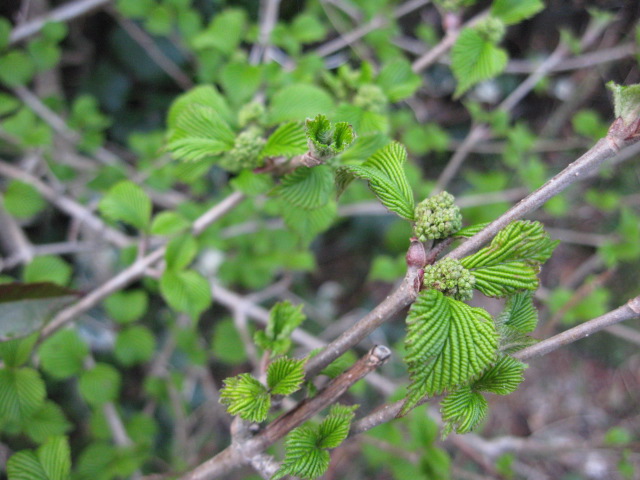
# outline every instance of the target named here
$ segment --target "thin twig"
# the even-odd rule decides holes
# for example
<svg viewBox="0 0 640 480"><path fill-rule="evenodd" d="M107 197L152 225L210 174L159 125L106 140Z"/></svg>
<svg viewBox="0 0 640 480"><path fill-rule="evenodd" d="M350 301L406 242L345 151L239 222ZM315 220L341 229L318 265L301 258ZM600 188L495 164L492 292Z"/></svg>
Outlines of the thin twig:
<svg viewBox="0 0 640 480"><path fill-rule="evenodd" d="M259 36L258 41L254 44L250 54L249 60L251 64L256 64L269 60L269 47L270 35L277 22L279 10L280 0L261 0Z"/></svg>
<svg viewBox="0 0 640 480"><path fill-rule="evenodd" d="M9 46L17 43L39 32L46 23L51 22L66 22L87 14L106 5L113 0L77 0L72 2L69 2L54 9L46 15L36 18L16 27L11 33L9 39Z"/></svg>

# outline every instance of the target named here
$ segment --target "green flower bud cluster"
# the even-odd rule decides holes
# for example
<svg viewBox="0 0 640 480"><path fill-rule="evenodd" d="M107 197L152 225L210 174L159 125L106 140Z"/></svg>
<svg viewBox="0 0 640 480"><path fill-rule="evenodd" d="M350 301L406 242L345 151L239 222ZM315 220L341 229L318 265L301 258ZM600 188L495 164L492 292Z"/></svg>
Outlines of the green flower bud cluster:
<svg viewBox="0 0 640 480"><path fill-rule="evenodd" d="M353 102L357 106L369 111L376 113L383 113L388 105L388 99L386 95L379 86L371 84L365 84L359 88Z"/></svg>
<svg viewBox="0 0 640 480"><path fill-rule="evenodd" d="M266 121L266 108L262 103L257 101L253 101L244 105L240 110L238 114L238 122L240 127L243 128L252 123L256 124L261 125Z"/></svg>
<svg viewBox="0 0 640 480"><path fill-rule="evenodd" d="M475 284L475 278L471 272L462 266L458 260L450 258L445 258L436 264L427 266L424 271L424 275L423 284L425 288L438 290L447 296L453 297L458 300L469 300L473 295L473 288Z"/></svg>
<svg viewBox="0 0 640 480"><path fill-rule="evenodd" d="M500 19L489 16L477 24L474 28L485 40L495 44L501 42L504 37L506 30L505 24Z"/></svg>
<svg viewBox="0 0 640 480"><path fill-rule="evenodd" d="M447 192L442 192L419 203L415 209L415 214L414 235L421 241L425 241L428 239L439 239L447 237L457 232L462 227L462 217L459 208L454 203L454 197Z"/></svg>
<svg viewBox="0 0 640 480"><path fill-rule="evenodd" d="M263 148L266 140L261 136L261 129L254 127L248 129L237 136L235 142L234 147L223 156L219 163L220 166L226 170L234 172L244 169L251 169L261 166L259 155Z"/></svg>

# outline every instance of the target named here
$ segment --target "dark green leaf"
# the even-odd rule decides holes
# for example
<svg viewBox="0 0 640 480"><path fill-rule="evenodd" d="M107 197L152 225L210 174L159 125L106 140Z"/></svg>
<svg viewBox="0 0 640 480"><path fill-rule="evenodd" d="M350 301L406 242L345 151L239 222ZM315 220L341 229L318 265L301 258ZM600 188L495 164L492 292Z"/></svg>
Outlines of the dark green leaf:
<svg viewBox="0 0 640 480"><path fill-rule="evenodd" d="M114 353L116 358L122 365L131 366L149 361L155 350L155 338L152 332L148 328L141 326L131 326L120 332L117 336L114 348Z"/></svg>
<svg viewBox="0 0 640 480"><path fill-rule="evenodd" d="M44 405L46 392L44 383L41 378L38 372L30 368L25 367L21 368L0 369L0 418L9 422L22 423L32 415Z"/></svg>
<svg viewBox="0 0 640 480"><path fill-rule="evenodd" d="M100 406L106 403L116 400L119 394L121 382L120 373L113 366L103 363L97 363L94 367L82 373L78 383L78 388L83 398L92 406Z"/></svg>

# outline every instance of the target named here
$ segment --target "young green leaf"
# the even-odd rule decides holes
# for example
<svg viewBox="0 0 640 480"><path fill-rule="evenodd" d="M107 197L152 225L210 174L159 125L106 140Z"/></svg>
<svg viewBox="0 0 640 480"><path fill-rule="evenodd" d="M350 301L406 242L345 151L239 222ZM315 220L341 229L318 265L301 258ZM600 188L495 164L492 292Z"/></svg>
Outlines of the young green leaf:
<svg viewBox="0 0 640 480"><path fill-rule="evenodd" d="M411 64L404 58L397 58L388 62L383 65L377 78L376 82L383 90L391 102L397 102L413 95L422 83L421 77L412 71Z"/></svg>
<svg viewBox="0 0 640 480"><path fill-rule="evenodd" d="M507 355L501 355L496 363L483 372L481 376L472 383L472 390L477 391L488 392L500 395L507 395L515 391L523 380L523 372L527 367L527 365Z"/></svg>
<svg viewBox="0 0 640 480"><path fill-rule="evenodd" d="M271 403L271 399L266 387L249 374L245 373L224 380L224 386L221 390L220 395L220 403L227 406L227 411L233 415L239 415L242 419L254 422L261 422L266 419Z"/></svg>
<svg viewBox="0 0 640 480"><path fill-rule="evenodd" d="M165 254L166 268L175 271L180 270L188 266L194 259L198 252L198 243L192 234L186 234L174 238L168 243Z"/></svg>
<svg viewBox="0 0 640 480"><path fill-rule="evenodd" d="M352 127L347 122L340 122L334 125L331 124L325 115L319 114L313 119L307 119L305 124L307 137L309 142L309 148L313 157L323 162L339 154L349 147L355 139L355 134Z"/></svg>
<svg viewBox="0 0 640 480"><path fill-rule="evenodd" d="M228 105L224 96L220 94L214 86L210 85L203 85L194 88L182 95L178 96L171 106L167 116L167 125L170 131L177 127L178 120L185 111L189 109L194 105L206 107L214 111L227 122L231 122L235 115ZM220 18L224 15L219 15L215 18Z"/></svg>
<svg viewBox="0 0 640 480"><path fill-rule="evenodd" d="M304 371L305 359L298 360L281 357L270 364L267 369L267 383L270 393L274 395L290 395L299 389L304 379Z"/></svg>
<svg viewBox="0 0 640 480"><path fill-rule="evenodd" d="M237 176L230 181L230 184L237 190L248 196L255 197L255 196L265 194L273 188L274 183L272 177L266 174L255 173L247 169L240 172Z"/></svg>
<svg viewBox="0 0 640 480"><path fill-rule="evenodd" d="M150 229L150 233L153 235L171 235L185 231L190 225L189 221L177 212L169 211L163 211L154 216Z"/></svg>
<svg viewBox="0 0 640 480"><path fill-rule="evenodd" d="M283 156L290 157L303 154L307 151L307 142L304 128L299 122L289 122L281 125L270 135L261 153L261 157L272 157Z"/></svg>
<svg viewBox="0 0 640 480"><path fill-rule="evenodd" d="M281 88L273 95L270 110L270 122L273 124L289 121L297 121L309 117L313 117L319 113L326 114L330 114L335 108L334 102L331 96L324 90L316 86L309 84L298 83Z"/></svg>
<svg viewBox="0 0 640 480"><path fill-rule="evenodd" d="M464 28L461 32L452 49L451 56L451 67L458 84L453 97L458 98L475 84L493 77L502 72L506 66L508 59L507 52L500 48L474 28Z"/></svg>
<svg viewBox="0 0 640 480"><path fill-rule="evenodd" d="M262 72L260 67L256 65L249 65L246 60L241 61L231 61L225 65L220 73L220 82L227 96L232 104L239 105L251 99L260 85L262 78Z"/></svg>
<svg viewBox="0 0 640 480"><path fill-rule="evenodd" d="M7 472L9 480L50 480L35 454L29 450L24 450L16 453L10 457L7 463Z"/></svg>
<svg viewBox="0 0 640 480"><path fill-rule="evenodd" d="M247 29L247 15L244 10L237 8L230 8L221 11L219 14L214 15L208 27L194 38L192 44L195 49L215 49L229 56L236 51Z"/></svg>
<svg viewBox="0 0 640 480"><path fill-rule="evenodd" d="M35 344L38 340L39 334L36 332L21 338L16 338L9 340L0 342L0 358L6 367L18 367L23 365L29 358Z"/></svg>
<svg viewBox="0 0 640 480"><path fill-rule="evenodd" d="M160 280L160 290L163 297L171 307L180 312L188 313L194 317L198 316L211 305L211 294L209 282L198 273L192 270L174 271L166 270L163 274Z"/></svg>
<svg viewBox="0 0 640 480"><path fill-rule="evenodd" d="M65 329L57 332L53 335L45 340L40 346L38 351L42 369L48 374L57 379L65 379L79 374L83 369L84 361L89 351L87 344L81 339L75 330Z"/></svg>
<svg viewBox="0 0 640 480"><path fill-rule="evenodd" d="M304 479L314 479L322 475L328 469L330 458L329 452L325 449L318 447L318 432L316 427L304 425L293 430L288 436L285 444L286 448L286 454L281 466L271 478L271 480L277 480L288 475L292 475Z"/></svg>
<svg viewBox="0 0 640 480"><path fill-rule="evenodd" d="M377 152L360 166L345 166L340 169L336 178L339 193L341 193L354 176L368 180L369 186L385 206L407 220L414 220L414 198L403 167L407 154L405 148L400 144L393 142Z"/></svg>
<svg viewBox="0 0 640 480"><path fill-rule="evenodd" d="M58 405L51 401L46 401L42 407L33 414L23 423L24 432L36 443L42 443L51 437L65 434L72 428L72 424L67 420L62 410Z"/></svg>
<svg viewBox="0 0 640 480"><path fill-rule="evenodd" d="M544 8L544 3L540 0L495 0L492 5L490 10L490 14L495 17L498 18L508 25L515 24L533 16Z"/></svg>
<svg viewBox="0 0 640 480"><path fill-rule="evenodd" d="M98 208L102 215L114 221L121 221L141 230L146 231L150 221L152 209L152 205L151 201L143 189L134 183L128 180L124 180L111 187L107 193L99 203Z"/></svg>
<svg viewBox="0 0 640 480"><path fill-rule="evenodd" d="M282 214L285 225L292 231L298 235L303 243L308 244L320 233L329 228L337 216L337 206L335 201L328 201L324 206L311 210L306 209L287 204L285 204Z"/></svg>
<svg viewBox="0 0 640 480"><path fill-rule="evenodd" d="M188 161L195 161L202 160L232 149L235 143L235 135L227 123L218 112L209 107L198 104L192 104L180 113L171 132L167 146L168 150L178 159Z"/></svg>
<svg viewBox="0 0 640 480"><path fill-rule="evenodd" d="M319 438L317 444L321 448L336 448L347 438L355 411L360 405L345 406L347 405L334 404L331 408L328 416L322 421L318 427Z"/></svg>
<svg viewBox="0 0 640 480"><path fill-rule="evenodd" d="M281 183L273 192L274 194L282 197L283 199L297 207L310 210L316 209L325 205L328 201L333 191L333 175L331 170L328 166L320 165L312 168L306 167L300 167L283 177Z"/></svg>
<svg viewBox="0 0 640 480"><path fill-rule="evenodd" d="M258 346L265 350L271 351L272 355L283 355L287 353L291 344L290 336L294 329L298 327L306 318L302 311L303 305L294 306L290 302L286 301L277 303L271 308L266 328L255 333L254 340Z"/></svg>
<svg viewBox="0 0 640 480"><path fill-rule="evenodd" d="M523 262L514 261L502 263L497 265L480 267L472 270L473 275L475 278L475 287L485 295L491 297L501 297L509 295L522 290L537 290L539 281L537 275L538 269Z"/></svg>
<svg viewBox="0 0 640 480"><path fill-rule="evenodd" d="M60 437L52 437L48 440L34 452L29 450L23 450L13 455L9 460L7 464L7 472L10 480L68 480L71 468L71 458L70 449L66 437L58 436Z"/></svg>
<svg viewBox="0 0 640 480"><path fill-rule="evenodd" d="M533 303L533 292L529 291L520 292L508 297L503 311L496 319L496 324L506 326L517 330L524 333L529 333L534 331L538 322L538 318L537 311Z"/></svg>
<svg viewBox="0 0 640 480"><path fill-rule="evenodd" d="M94 367L83 372L80 377L78 384L79 391L83 398L92 406L100 406L106 403L116 400L119 394L121 383L121 377L119 371L110 365L103 363L97 363Z"/></svg>
<svg viewBox="0 0 640 480"><path fill-rule="evenodd" d="M497 335L492 321L486 312L445 296L436 290L428 290L421 293L411 308L407 320L408 329L405 343L407 354L405 358L411 378L408 395L405 401L401 414L406 414L426 395L440 394L444 391L465 383L478 375L495 359L497 348Z"/></svg>
<svg viewBox="0 0 640 480"><path fill-rule="evenodd" d="M114 320L119 323L130 323L139 319L147 312L149 300L146 290L136 289L117 292L111 295L104 300L104 306L108 315Z"/></svg>
<svg viewBox="0 0 640 480"><path fill-rule="evenodd" d="M114 349L114 354L117 360L123 365L130 366L146 362L151 358L155 350L155 338L152 332L148 328L138 325L129 327L119 333L116 339Z"/></svg>
<svg viewBox="0 0 640 480"><path fill-rule="evenodd" d="M453 429L457 433L467 433L474 429L478 424L486 415L488 411L488 403L481 393L473 390L468 386L464 386L454 391L445 397L441 403L441 412L442 418L445 423L442 434L445 438Z"/></svg>
<svg viewBox="0 0 640 480"><path fill-rule="evenodd" d="M44 405L46 392L44 383L37 371L26 367L20 368L0 369L0 417L8 422L22 423Z"/></svg>
<svg viewBox="0 0 640 480"><path fill-rule="evenodd" d="M17 180L10 180L3 195L3 204L8 213L15 217L23 219L32 217L42 211L47 205L41 194L30 184Z"/></svg>

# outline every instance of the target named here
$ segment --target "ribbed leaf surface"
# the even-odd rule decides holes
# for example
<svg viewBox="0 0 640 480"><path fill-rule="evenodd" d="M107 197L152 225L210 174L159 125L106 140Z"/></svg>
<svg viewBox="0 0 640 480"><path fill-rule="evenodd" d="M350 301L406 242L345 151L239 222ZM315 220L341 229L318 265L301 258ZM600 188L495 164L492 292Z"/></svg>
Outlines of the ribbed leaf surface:
<svg viewBox="0 0 640 480"><path fill-rule="evenodd" d="M515 391L523 380L523 372L527 367L527 365L507 355L501 355L498 361L484 372L472 385L472 390L477 391L489 392L501 395L506 395Z"/></svg>
<svg viewBox="0 0 640 480"><path fill-rule="evenodd" d="M271 399L266 387L249 374L245 373L237 376L225 379L224 386L221 390L220 395L220 403L227 405L227 411L233 415L239 415L242 419L254 422L260 422L266 419L271 403Z"/></svg>
<svg viewBox="0 0 640 480"><path fill-rule="evenodd" d="M401 413L405 414L418 403L420 399L426 395L435 395L465 383L477 376L495 359L497 347L497 335L493 323L487 319L488 314L444 295L436 290L429 290L420 294L412 306L407 319L408 332L405 342L407 353L405 360L408 366L411 379L408 395Z"/></svg>
<svg viewBox="0 0 640 480"><path fill-rule="evenodd" d="M304 128L300 123L294 122L289 122L281 125L270 135L260 155L262 157L266 157L285 156L289 157L302 154L307 151L307 141Z"/></svg>
<svg viewBox="0 0 640 480"><path fill-rule="evenodd" d="M101 200L98 207L102 215L114 221L121 221L139 229L143 230L147 228L150 221L152 209L151 201L143 189L134 183L128 180L124 180L114 185Z"/></svg>
<svg viewBox="0 0 640 480"><path fill-rule="evenodd" d="M286 442L286 456L281 466L272 477L271 480L276 480L288 475L292 475L302 479L314 479L322 475L328 469L330 457L328 451L317 446L318 438L318 432L316 427L310 426L302 426L293 430L288 436Z"/></svg>
<svg viewBox="0 0 640 480"><path fill-rule="evenodd" d="M304 371L305 359L300 360L290 359L285 357L281 357L270 364L267 370L267 384L271 394L278 395L290 395L299 389L304 379Z"/></svg>
<svg viewBox="0 0 640 480"><path fill-rule="evenodd" d="M0 369L0 417L5 421L18 423L22 422L44 405L45 395L45 386L38 372L30 368L24 367L25 368Z"/></svg>
<svg viewBox="0 0 640 480"><path fill-rule="evenodd" d="M447 395L441 403L441 412L442 418L445 423L443 430L443 436L448 435L453 429L457 433L467 433L474 429L477 425L486 415L488 411L488 404L485 398L479 393L472 390L469 386L465 386Z"/></svg>
<svg viewBox="0 0 640 480"><path fill-rule="evenodd" d="M358 408L358 405L348 406L336 404L332 406L329 414L321 423L318 428L319 437L318 446L322 448L336 448L345 440L349 433L351 422L354 416L354 410Z"/></svg>
<svg viewBox="0 0 640 480"><path fill-rule="evenodd" d="M475 287L484 294L491 297L502 297L524 289L529 290L534 290L538 288L537 268L528 265L522 262L509 262L501 264L483 267L471 270L476 280Z"/></svg>
<svg viewBox="0 0 640 480"><path fill-rule="evenodd" d="M537 311L533 303L533 293L529 291L525 291L514 294L508 298L503 311L497 319L497 323L513 328L524 333L532 332L537 327L538 317Z"/></svg>
<svg viewBox="0 0 640 480"><path fill-rule="evenodd" d="M280 184L273 192L278 195L288 202L300 208L312 210L324 206L328 201L334 188L333 174L328 166L321 165L313 168L305 167L300 167L291 173L284 176Z"/></svg>

